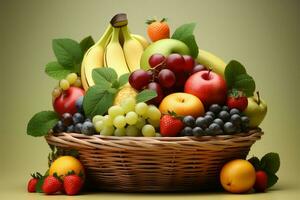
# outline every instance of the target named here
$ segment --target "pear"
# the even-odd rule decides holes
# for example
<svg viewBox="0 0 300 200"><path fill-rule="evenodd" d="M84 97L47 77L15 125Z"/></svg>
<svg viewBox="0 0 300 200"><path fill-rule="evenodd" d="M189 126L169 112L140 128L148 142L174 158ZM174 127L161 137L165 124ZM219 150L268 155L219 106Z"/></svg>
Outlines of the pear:
<svg viewBox="0 0 300 200"><path fill-rule="evenodd" d="M262 99L260 98L259 93L260 92L257 92L257 96L248 97L248 105L246 109L245 109L243 113L247 116L248 116L250 120L249 125L250 128L254 128L259 126L263 120L266 115L267 111L267 106L266 102Z"/></svg>

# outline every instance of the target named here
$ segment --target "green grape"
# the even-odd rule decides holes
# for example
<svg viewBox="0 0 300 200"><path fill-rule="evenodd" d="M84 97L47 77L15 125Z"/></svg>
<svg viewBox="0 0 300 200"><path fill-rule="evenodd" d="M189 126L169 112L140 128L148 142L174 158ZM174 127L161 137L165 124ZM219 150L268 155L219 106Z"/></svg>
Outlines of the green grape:
<svg viewBox="0 0 300 200"><path fill-rule="evenodd" d="M135 125L138 129L142 129L142 127L146 124L146 120L142 117L138 117L138 119Z"/></svg>
<svg viewBox="0 0 300 200"><path fill-rule="evenodd" d="M135 108L135 112L139 115L142 116L146 116L147 114L148 109L148 105L146 103L142 102L137 104L136 104Z"/></svg>
<svg viewBox="0 0 300 200"><path fill-rule="evenodd" d="M111 106L108 110L108 115L109 113L110 117L114 118L120 115L124 115L124 110L121 106L117 105L113 106Z"/></svg>
<svg viewBox="0 0 300 200"><path fill-rule="evenodd" d="M121 103L121 107L123 108L125 113L127 113L131 111L134 111L136 103L136 102L135 98L131 97L124 99Z"/></svg>
<svg viewBox="0 0 300 200"><path fill-rule="evenodd" d="M109 115L105 115L103 119L104 126L112 126L113 124L113 120Z"/></svg>
<svg viewBox="0 0 300 200"><path fill-rule="evenodd" d="M131 111L127 113L126 116L126 120L127 124L132 125L136 124L138 120L138 116L135 112Z"/></svg>
<svg viewBox="0 0 300 200"><path fill-rule="evenodd" d="M160 119L158 120L153 120L150 118L147 119L147 120L149 124L150 124L156 128L159 128L160 124Z"/></svg>
<svg viewBox="0 0 300 200"><path fill-rule="evenodd" d="M73 86L77 87L81 87L82 85L81 79L78 77L74 83Z"/></svg>
<svg viewBox="0 0 300 200"><path fill-rule="evenodd" d="M70 84L66 79L62 79L59 84L60 87L64 90L68 90L70 86Z"/></svg>
<svg viewBox="0 0 300 200"><path fill-rule="evenodd" d="M103 121L95 121L97 122L93 123L95 128L98 133L104 128L104 124Z"/></svg>
<svg viewBox="0 0 300 200"><path fill-rule="evenodd" d="M71 73L67 75L66 80L70 83L68 84L73 85L76 81L78 77L76 73Z"/></svg>
<svg viewBox="0 0 300 200"><path fill-rule="evenodd" d="M142 129L142 133L144 137L155 137L155 129L152 125L146 124Z"/></svg>
<svg viewBox="0 0 300 200"><path fill-rule="evenodd" d="M113 121L114 126L117 128L124 128L126 124L126 120L124 116L122 115L118 115L120 116L116 116Z"/></svg>
<svg viewBox="0 0 300 200"><path fill-rule="evenodd" d="M162 137L161 134L156 132L155 135L155 137Z"/></svg>
<svg viewBox="0 0 300 200"><path fill-rule="evenodd" d="M151 119L152 120L159 120L161 117L161 113L157 107L153 105L150 105L149 104L148 109L147 117Z"/></svg>
<svg viewBox="0 0 300 200"><path fill-rule="evenodd" d="M140 130L134 125L129 125L128 127L127 125L126 131L126 135L129 136L135 137L139 135Z"/></svg>
<svg viewBox="0 0 300 200"><path fill-rule="evenodd" d="M61 95L62 93L62 89L59 87L57 87L53 89L52 94L53 98L55 98L55 99Z"/></svg>
<svg viewBox="0 0 300 200"><path fill-rule="evenodd" d="M112 136L114 133L115 128L112 126L104 126L101 131L100 134L101 135L108 136Z"/></svg>
<svg viewBox="0 0 300 200"><path fill-rule="evenodd" d="M105 118L101 115L95 115L92 120L93 124L94 124L99 121L103 121L104 119Z"/></svg>
<svg viewBox="0 0 300 200"><path fill-rule="evenodd" d="M124 128L117 128L116 130L115 128L114 135L117 136L126 136L126 129Z"/></svg>

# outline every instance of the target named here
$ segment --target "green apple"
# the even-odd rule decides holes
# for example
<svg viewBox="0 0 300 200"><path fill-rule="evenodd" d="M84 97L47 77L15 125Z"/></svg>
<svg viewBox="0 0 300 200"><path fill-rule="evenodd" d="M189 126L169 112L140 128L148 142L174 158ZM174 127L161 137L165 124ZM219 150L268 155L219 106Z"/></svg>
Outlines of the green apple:
<svg viewBox="0 0 300 200"><path fill-rule="evenodd" d="M246 109L245 109L243 113L247 116L249 117L250 121L249 126L252 128L257 127L260 125L264 118L267 112L267 106L266 102L262 99L260 97L258 92L257 91L257 96L253 96L248 98L248 105Z"/></svg>
<svg viewBox="0 0 300 200"><path fill-rule="evenodd" d="M141 57L140 64L141 68L146 70L150 68L148 61L151 55L158 53L163 55L166 56L167 56L173 53L178 53L182 55L190 55L190 51L188 46L184 43L178 40L174 39L161 39L163 40L159 40L151 44L146 48Z"/></svg>

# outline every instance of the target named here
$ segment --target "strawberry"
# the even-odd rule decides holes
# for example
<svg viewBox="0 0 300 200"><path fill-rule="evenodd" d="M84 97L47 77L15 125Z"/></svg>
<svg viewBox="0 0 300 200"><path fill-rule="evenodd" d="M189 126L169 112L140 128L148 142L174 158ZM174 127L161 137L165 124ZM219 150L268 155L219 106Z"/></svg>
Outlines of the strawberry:
<svg viewBox="0 0 300 200"><path fill-rule="evenodd" d="M183 126L183 122L179 119L171 115L165 115L161 118L160 123L160 133L162 136L169 137L173 137L177 136L182 129L184 125Z"/></svg>
<svg viewBox="0 0 300 200"><path fill-rule="evenodd" d="M36 187L37 183L42 176L41 174L37 172L38 173L31 174L32 177L29 181L27 187L27 189L29 193L33 193L36 192Z"/></svg>
<svg viewBox="0 0 300 200"><path fill-rule="evenodd" d="M63 184L65 192L68 195L75 195L79 193L82 188L84 182L81 176L77 175L73 172L74 173L69 173L68 175L64 177L64 181Z"/></svg>
<svg viewBox="0 0 300 200"><path fill-rule="evenodd" d="M262 170L260 170L256 172L256 179L255 183L253 187L254 188L256 192L263 192L267 189L268 183L268 176L266 172Z"/></svg>
<svg viewBox="0 0 300 200"><path fill-rule="evenodd" d="M42 189L44 193L49 194L54 194L60 191L61 191L62 187L62 183L60 179L59 178L56 174L52 175L51 175L45 178L44 182L42 186Z"/></svg>
<svg viewBox="0 0 300 200"><path fill-rule="evenodd" d="M239 91L233 90L227 98L227 105L230 109L235 108L239 109L240 111L244 111L247 107L248 103L248 99L247 98L243 93Z"/></svg>

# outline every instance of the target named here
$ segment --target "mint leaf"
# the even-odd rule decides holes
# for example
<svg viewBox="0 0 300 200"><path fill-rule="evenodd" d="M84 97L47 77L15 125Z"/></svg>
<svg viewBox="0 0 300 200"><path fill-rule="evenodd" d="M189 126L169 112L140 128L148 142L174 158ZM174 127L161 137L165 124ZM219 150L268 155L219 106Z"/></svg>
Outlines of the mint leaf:
<svg viewBox="0 0 300 200"><path fill-rule="evenodd" d="M60 80L65 78L66 76L74 71L70 68L66 67L64 67L57 62L55 61L53 62L51 62L46 65L45 71L47 75L57 80Z"/></svg>
<svg viewBox="0 0 300 200"><path fill-rule="evenodd" d="M276 184L279 178L278 178L276 174L269 173L267 172L268 179L267 186L269 188Z"/></svg>
<svg viewBox="0 0 300 200"><path fill-rule="evenodd" d="M157 95L156 91L147 89L144 90L137 94L136 98L136 102L138 103L141 102L145 102L150 100L156 97L157 97Z"/></svg>
<svg viewBox="0 0 300 200"><path fill-rule="evenodd" d="M194 35L189 35L187 36L182 38L181 41L183 42L189 47L191 56L194 58L196 58L198 56L199 50L198 46L196 42L195 37Z"/></svg>
<svg viewBox="0 0 300 200"><path fill-rule="evenodd" d="M247 74L240 74L235 77L235 80L232 86L235 90L236 89L240 91L243 91L247 97L252 97L255 90L255 82L253 78Z"/></svg>
<svg viewBox="0 0 300 200"><path fill-rule="evenodd" d="M196 24L197 23L191 23L187 24L184 24L177 28L174 32L171 38L174 39L180 40L185 37L189 35L193 35L193 32L195 28Z"/></svg>
<svg viewBox="0 0 300 200"><path fill-rule="evenodd" d="M272 152L270 153L269 153L262 157L261 161L261 165L263 169L264 170L268 172L269 173L274 174L279 170L280 164L280 158L278 153L274 153Z"/></svg>
<svg viewBox="0 0 300 200"><path fill-rule="evenodd" d="M233 60L227 64L227 65L224 72L226 83L228 88L232 88L233 85L236 77L237 76L241 74L246 74L246 70L242 64L237 61Z"/></svg>
<svg viewBox="0 0 300 200"><path fill-rule="evenodd" d="M95 68L97 69L93 69L92 73L92 77L96 85L105 85L106 87L110 87L115 80L117 80L118 77L117 74L114 69L110 68Z"/></svg>
<svg viewBox="0 0 300 200"><path fill-rule="evenodd" d="M43 136L48 134L49 130L53 128L54 125L58 122L59 118L59 117L55 112L51 111L43 111L34 115L30 120L27 126L27 134L35 137L39 136Z"/></svg>
<svg viewBox="0 0 300 200"><path fill-rule="evenodd" d="M126 84L128 81L130 74L131 73L127 73L122 75L119 77L119 85L120 87Z"/></svg>
<svg viewBox="0 0 300 200"><path fill-rule="evenodd" d="M97 85L90 87L88 91L86 93L84 97L83 104L84 111L87 116L91 118L96 115L103 115L106 111L107 113L108 108L112 106L114 98L116 94L117 93L110 92L102 87Z"/></svg>
<svg viewBox="0 0 300 200"><path fill-rule="evenodd" d="M80 73L80 65L82 61L83 57L83 53L82 51L79 43L71 39L54 39L52 42L52 47L55 55L58 61L62 66L69 67L73 67L76 72L79 73Z"/></svg>
<svg viewBox="0 0 300 200"><path fill-rule="evenodd" d="M89 48L95 44L95 43L92 37L90 36L89 36L85 37L85 38L81 40L80 45L82 52L85 53Z"/></svg>
<svg viewBox="0 0 300 200"><path fill-rule="evenodd" d="M260 169L260 161L257 157L253 157L247 160L254 166L254 167L256 171Z"/></svg>

